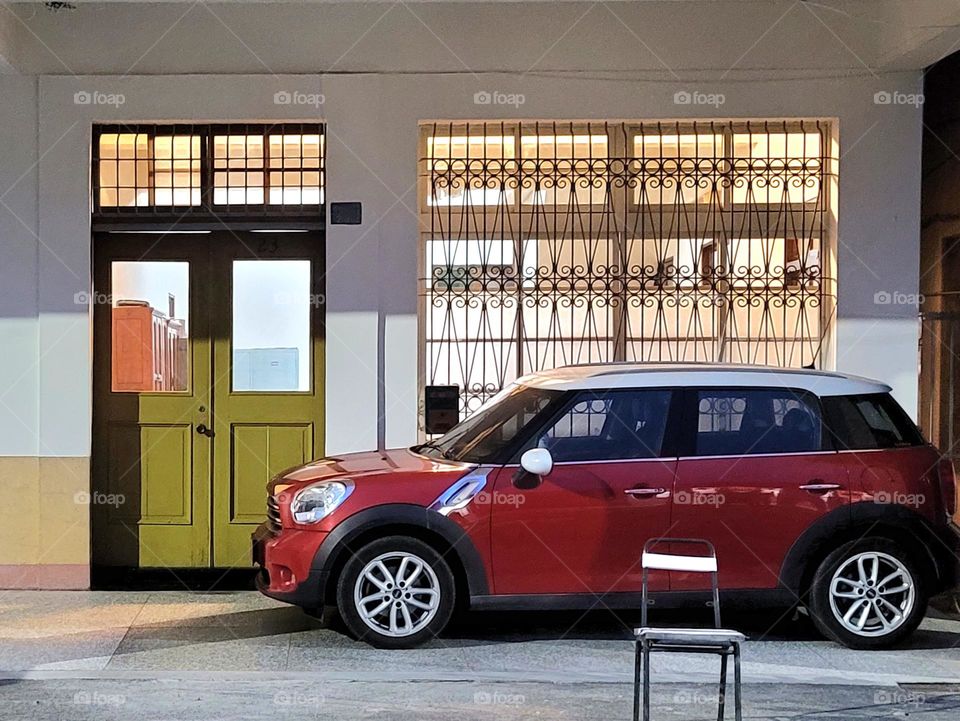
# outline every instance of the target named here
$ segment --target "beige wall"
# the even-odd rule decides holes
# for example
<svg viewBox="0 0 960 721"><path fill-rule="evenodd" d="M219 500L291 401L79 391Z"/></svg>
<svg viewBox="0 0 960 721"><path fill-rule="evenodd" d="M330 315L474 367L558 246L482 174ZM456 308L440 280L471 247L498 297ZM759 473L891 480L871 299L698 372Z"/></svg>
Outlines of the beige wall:
<svg viewBox="0 0 960 721"><path fill-rule="evenodd" d="M6 509L0 527L0 588L88 588L89 581L89 461L85 458L0 457L0 507Z"/></svg>

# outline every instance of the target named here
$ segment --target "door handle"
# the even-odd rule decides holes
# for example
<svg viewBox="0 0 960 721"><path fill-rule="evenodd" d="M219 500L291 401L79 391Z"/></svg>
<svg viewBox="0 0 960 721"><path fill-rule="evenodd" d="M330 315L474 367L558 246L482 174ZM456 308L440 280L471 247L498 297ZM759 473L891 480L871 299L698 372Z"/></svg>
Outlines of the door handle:
<svg viewBox="0 0 960 721"><path fill-rule="evenodd" d="M627 495L641 497L646 497L658 495L665 493L667 489L661 488L630 488L623 491Z"/></svg>
<svg viewBox="0 0 960 721"><path fill-rule="evenodd" d="M838 483L834 483L814 482L798 486L802 490L813 492L821 492L840 489L842 486Z"/></svg>
<svg viewBox="0 0 960 721"><path fill-rule="evenodd" d="M206 426L206 425L202 423L196 426L196 433L212 438L214 435L214 431Z"/></svg>

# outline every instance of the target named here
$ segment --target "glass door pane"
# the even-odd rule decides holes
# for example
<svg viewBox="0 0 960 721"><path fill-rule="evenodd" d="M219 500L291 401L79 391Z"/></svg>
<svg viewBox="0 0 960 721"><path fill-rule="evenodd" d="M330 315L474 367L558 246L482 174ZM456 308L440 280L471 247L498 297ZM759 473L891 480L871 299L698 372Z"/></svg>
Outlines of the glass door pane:
<svg viewBox="0 0 960 721"><path fill-rule="evenodd" d="M112 381L112 392L186 392L189 385L189 263L173 261L114 261L111 265Z"/></svg>
<svg viewBox="0 0 960 721"><path fill-rule="evenodd" d="M232 390L243 392L306 392L310 391L311 343L310 325L311 301L310 291L311 265L310 260L234 260L232 276Z"/></svg>

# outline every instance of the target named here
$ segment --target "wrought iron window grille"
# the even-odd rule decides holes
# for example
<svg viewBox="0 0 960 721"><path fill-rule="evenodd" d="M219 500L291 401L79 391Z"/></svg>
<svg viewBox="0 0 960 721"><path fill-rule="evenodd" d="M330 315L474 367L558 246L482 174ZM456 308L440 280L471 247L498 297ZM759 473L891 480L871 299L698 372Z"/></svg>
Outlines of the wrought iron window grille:
<svg viewBox="0 0 960 721"><path fill-rule="evenodd" d="M835 304L832 233L836 164L830 123L817 120L776 121L614 122L438 122L422 124L419 168L421 221L421 379L424 384L459 384L463 414L468 414L516 377L532 371L573 363L608 361L718 361L800 366L824 366Z"/></svg>

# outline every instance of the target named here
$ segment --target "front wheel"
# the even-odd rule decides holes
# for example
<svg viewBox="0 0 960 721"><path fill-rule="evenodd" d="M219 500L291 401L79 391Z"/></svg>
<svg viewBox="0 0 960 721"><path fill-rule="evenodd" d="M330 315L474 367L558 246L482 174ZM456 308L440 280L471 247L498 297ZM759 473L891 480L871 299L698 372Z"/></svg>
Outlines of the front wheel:
<svg viewBox="0 0 960 721"><path fill-rule="evenodd" d="M827 556L818 568L811 587L810 608L814 623L825 636L851 648L864 649L883 648L897 643L912 633L920 623L926 611L927 598L920 569L912 556L896 543L883 538L868 538L845 544Z"/></svg>
<svg viewBox="0 0 960 721"><path fill-rule="evenodd" d="M437 636L449 622L455 604L455 581L449 566L433 548L419 540L403 536L392 536L371 542L355 553L344 567L337 585L338 608L343 621L354 636L379 648L401 649L415 647Z"/></svg>

